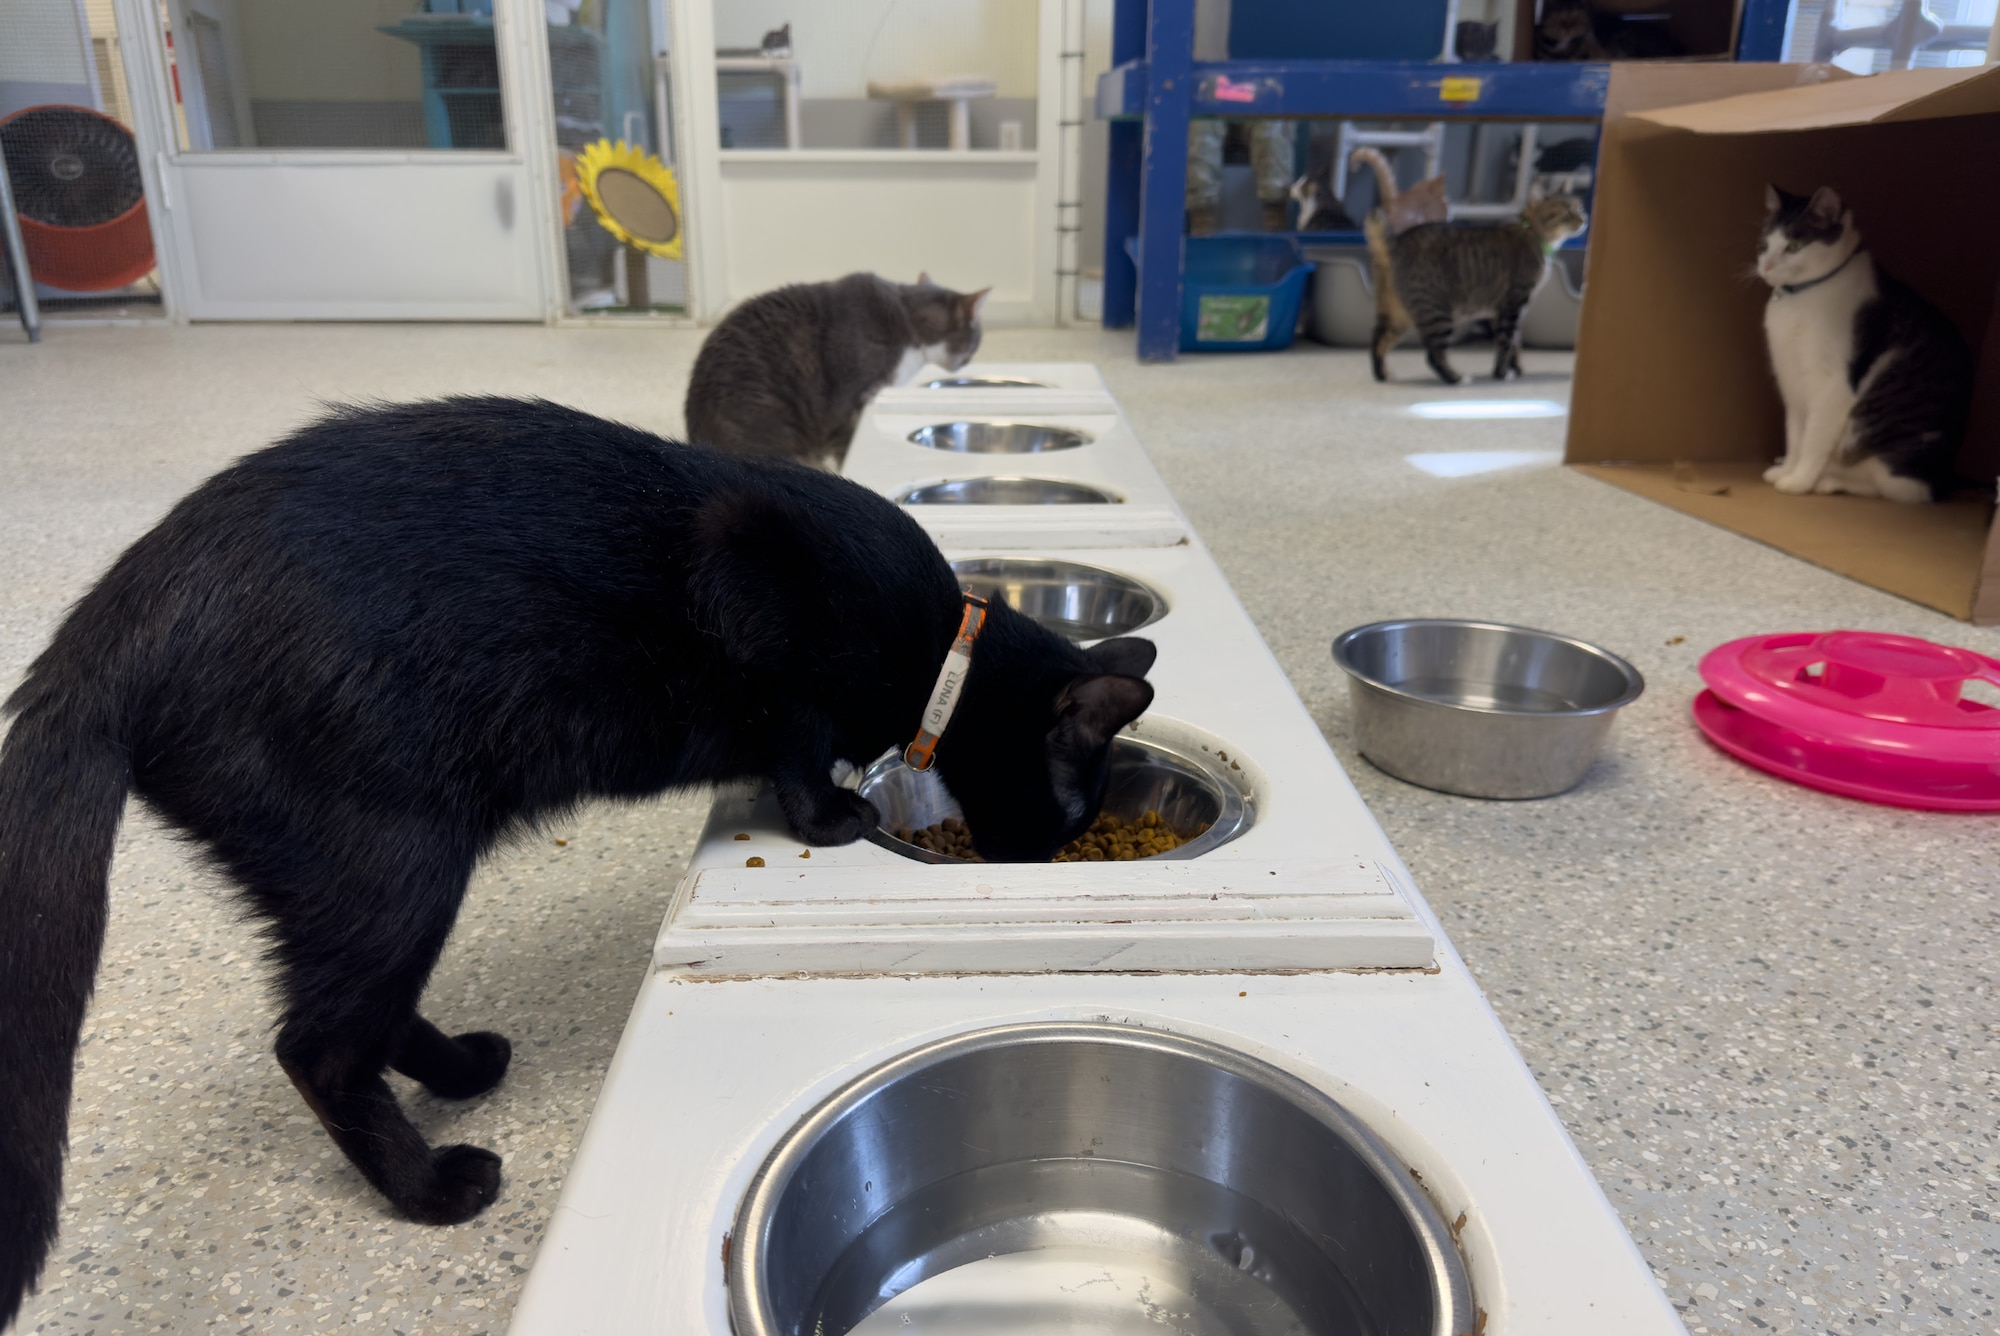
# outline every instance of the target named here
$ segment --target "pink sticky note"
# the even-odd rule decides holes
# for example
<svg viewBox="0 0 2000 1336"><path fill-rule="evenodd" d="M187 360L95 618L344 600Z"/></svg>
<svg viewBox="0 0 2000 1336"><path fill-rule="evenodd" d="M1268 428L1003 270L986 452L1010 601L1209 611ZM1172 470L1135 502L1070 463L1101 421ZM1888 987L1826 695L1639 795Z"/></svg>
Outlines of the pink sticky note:
<svg viewBox="0 0 2000 1336"><path fill-rule="evenodd" d="M1213 96L1215 100L1242 103L1253 103L1256 95L1254 82L1234 82L1227 75L1217 76Z"/></svg>

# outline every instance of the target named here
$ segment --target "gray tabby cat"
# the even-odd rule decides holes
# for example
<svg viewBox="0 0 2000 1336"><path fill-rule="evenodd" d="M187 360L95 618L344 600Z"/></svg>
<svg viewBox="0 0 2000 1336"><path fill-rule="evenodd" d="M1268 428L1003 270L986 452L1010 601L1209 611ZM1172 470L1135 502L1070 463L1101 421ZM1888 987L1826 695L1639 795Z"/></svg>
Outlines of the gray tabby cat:
<svg viewBox="0 0 2000 1336"><path fill-rule="evenodd" d="M1544 275L1547 258L1563 241L1583 231L1587 221L1582 205L1565 194L1530 202L1515 222L1496 225L1453 223L1425 224L1391 237L1387 220L1379 211L1370 215L1365 227L1371 254L1377 320L1371 346L1372 370L1377 381L1387 381L1386 354L1413 326L1420 333L1431 369L1447 384L1458 384L1464 378L1451 367L1445 352L1458 323L1487 316L1494 321L1496 352L1494 378L1503 380L1519 374L1519 317Z"/></svg>
<svg viewBox="0 0 2000 1336"><path fill-rule="evenodd" d="M915 285L898 285L867 272L824 283L791 285L755 296L731 311L705 340L692 371L685 409L687 435L694 442L737 454L779 456L834 470L841 466L863 408L874 394L892 383L904 383L927 361L955 371L971 360L981 341L980 312L989 289L965 295L937 286L924 274Z"/></svg>
<svg viewBox="0 0 2000 1336"><path fill-rule="evenodd" d="M1766 187L1767 212L1755 273L1773 288L1765 313L1766 335L1786 417L1786 451L1764 478L1788 493L1848 493L1907 502L1929 502L1951 481L1974 379L1970 352L1951 321L1876 265L1835 191L1822 187L1809 198Z"/></svg>

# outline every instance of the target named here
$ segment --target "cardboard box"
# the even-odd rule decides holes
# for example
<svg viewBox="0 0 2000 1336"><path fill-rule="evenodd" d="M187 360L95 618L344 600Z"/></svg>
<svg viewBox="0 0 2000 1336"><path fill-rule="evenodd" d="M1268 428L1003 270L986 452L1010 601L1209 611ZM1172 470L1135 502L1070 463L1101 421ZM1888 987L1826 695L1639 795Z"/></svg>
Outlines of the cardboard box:
<svg viewBox="0 0 2000 1336"><path fill-rule="evenodd" d="M2000 530L1993 525L1993 485L2000 459L2000 184L2000 68L1912 70L1859 78L1823 65L1615 65L1601 144L1566 462L1604 480L1874 586L1983 625L2000 622ZM1762 482L1761 471L1783 453L1783 415L1761 323L1770 290L1751 274L1768 181L1800 194L1830 184L1850 207L1873 258L1952 318L1973 350L1977 369L1973 406L1958 467L1973 484L1952 500L1927 507L1843 496L1790 496Z"/></svg>

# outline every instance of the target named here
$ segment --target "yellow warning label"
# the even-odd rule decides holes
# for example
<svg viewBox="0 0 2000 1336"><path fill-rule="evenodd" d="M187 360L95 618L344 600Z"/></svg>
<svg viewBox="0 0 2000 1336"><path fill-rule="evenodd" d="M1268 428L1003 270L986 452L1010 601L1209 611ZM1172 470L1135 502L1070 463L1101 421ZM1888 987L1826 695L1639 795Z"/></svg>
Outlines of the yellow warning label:
<svg viewBox="0 0 2000 1336"><path fill-rule="evenodd" d="M1444 77L1440 82L1439 90L1440 100L1446 102L1476 102L1481 97L1482 79L1478 77Z"/></svg>

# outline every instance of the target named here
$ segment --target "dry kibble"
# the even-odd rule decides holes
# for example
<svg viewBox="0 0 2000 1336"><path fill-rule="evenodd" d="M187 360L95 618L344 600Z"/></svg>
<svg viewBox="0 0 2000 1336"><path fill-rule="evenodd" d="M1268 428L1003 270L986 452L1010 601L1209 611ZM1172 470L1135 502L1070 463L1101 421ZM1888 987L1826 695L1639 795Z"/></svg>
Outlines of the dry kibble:
<svg viewBox="0 0 2000 1336"><path fill-rule="evenodd" d="M745 867L762 867L766 866L764 858L757 856L753 856L746 859Z"/></svg>
<svg viewBox="0 0 2000 1336"><path fill-rule="evenodd" d="M1202 826L1185 833L1175 831L1159 811L1148 811L1129 822L1109 813L1101 814L1086 832L1056 853L1053 862L1089 861L1133 861L1172 851L1203 833L1207 827Z"/></svg>
<svg viewBox="0 0 2000 1336"><path fill-rule="evenodd" d="M1133 861L1169 852L1202 834L1208 828L1204 825L1184 834L1174 830L1159 811L1149 811L1129 822L1109 814L1101 814L1084 834L1059 850L1051 861L1066 862ZM899 827L894 832L897 839L934 853L973 862L983 861L973 849L968 829L960 818L951 818L922 829Z"/></svg>

